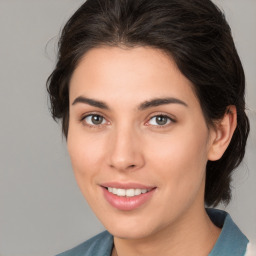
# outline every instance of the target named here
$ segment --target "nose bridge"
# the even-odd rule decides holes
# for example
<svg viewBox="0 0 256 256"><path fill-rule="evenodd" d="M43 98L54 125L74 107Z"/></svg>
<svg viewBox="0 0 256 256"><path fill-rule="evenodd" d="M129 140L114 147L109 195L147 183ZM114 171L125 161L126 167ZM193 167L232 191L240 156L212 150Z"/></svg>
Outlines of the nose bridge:
<svg viewBox="0 0 256 256"><path fill-rule="evenodd" d="M143 164L143 153L141 149L140 138L139 133L133 125L124 123L117 126L113 129L109 144L110 144L110 149L109 153L110 165L113 168L120 170L135 169L141 167Z"/></svg>

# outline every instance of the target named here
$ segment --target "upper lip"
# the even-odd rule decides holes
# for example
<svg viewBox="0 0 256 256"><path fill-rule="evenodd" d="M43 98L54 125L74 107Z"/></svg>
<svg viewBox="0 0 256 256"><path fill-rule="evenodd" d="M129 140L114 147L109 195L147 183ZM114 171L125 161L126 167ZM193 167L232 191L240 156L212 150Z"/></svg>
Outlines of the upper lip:
<svg viewBox="0 0 256 256"><path fill-rule="evenodd" d="M150 186L134 182L128 182L124 183L120 182L108 182L104 183L99 184L103 187L119 188L124 189L149 189L147 190L155 188L154 186Z"/></svg>

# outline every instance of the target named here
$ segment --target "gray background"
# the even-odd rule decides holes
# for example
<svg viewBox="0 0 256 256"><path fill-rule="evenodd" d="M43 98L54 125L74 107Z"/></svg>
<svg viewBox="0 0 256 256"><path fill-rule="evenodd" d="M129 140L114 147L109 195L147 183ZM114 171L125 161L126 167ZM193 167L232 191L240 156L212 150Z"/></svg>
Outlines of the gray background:
<svg viewBox="0 0 256 256"><path fill-rule="evenodd" d="M0 159L0 256L49 256L70 248L102 230L103 228L93 215L79 191L75 182L66 148L65 141L61 136L60 128L50 117L45 86L45 81L53 68L55 61L57 39L60 29L68 18L83 1L78 0L0 0ZM256 129L256 71L256 0L214 0L224 9L233 30L234 38L244 66L247 78L247 102L252 129L244 162L234 176L233 202L226 208L240 227L248 236L256 240Z"/></svg>

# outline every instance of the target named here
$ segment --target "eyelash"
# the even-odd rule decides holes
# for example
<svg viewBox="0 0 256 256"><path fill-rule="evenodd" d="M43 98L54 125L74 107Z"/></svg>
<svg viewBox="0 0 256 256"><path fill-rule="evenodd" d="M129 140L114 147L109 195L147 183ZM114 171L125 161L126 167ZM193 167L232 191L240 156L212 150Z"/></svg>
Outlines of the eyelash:
<svg viewBox="0 0 256 256"><path fill-rule="evenodd" d="M91 113L83 116L80 120L80 122L85 123L83 124L87 126L90 128L100 128L106 124L110 124L109 123L103 115L95 113ZM159 113L161 114L156 114L150 117L148 120L145 124L146 126L150 126L158 128L165 128L172 124L170 123L175 123L176 121L176 120L165 114L163 114ZM156 117L166 118L168 123L167 124L159 125L150 125L149 122L154 118L158 118ZM98 117L102 118L104 122L103 124L101 123L97 125L98 124L91 124L86 121L86 119L89 117Z"/></svg>
<svg viewBox="0 0 256 256"><path fill-rule="evenodd" d="M83 118L80 119L80 123L81 121L84 125L89 127L90 128L100 128L106 124L107 123L109 123L103 115L96 113L89 113L91 114L87 114L81 117ZM86 121L86 119L89 117L98 117L102 118L105 123L103 124L101 123L97 125L98 124L91 124Z"/></svg>
<svg viewBox="0 0 256 256"><path fill-rule="evenodd" d="M153 126L155 128L165 128L171 125L171 124L176 122L177 121L173 118L165 114L161 113L157 114L155 114L149 118L149 119L146 123L147 126ZM159 125L150 125L149 122L153 119L158 117L165 118L166 118L168 123L167 124Z"/></svg>

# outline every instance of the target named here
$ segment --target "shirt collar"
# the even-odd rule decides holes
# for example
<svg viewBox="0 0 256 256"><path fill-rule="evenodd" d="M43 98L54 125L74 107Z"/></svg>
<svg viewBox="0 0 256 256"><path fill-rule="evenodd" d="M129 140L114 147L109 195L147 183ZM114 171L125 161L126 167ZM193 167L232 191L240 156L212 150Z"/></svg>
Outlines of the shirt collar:
<svg viewBox="0 0 256 256"><path fill-rule="evenodd" d="M215 209L206 209L207 212L210 218L214 224L222 229L221 233L214 247L210 253L209 256L221 256L225 255L240 256L244 256L248 242L250 242L248 240L233 221L228 213L224 211Z"/></svg>

